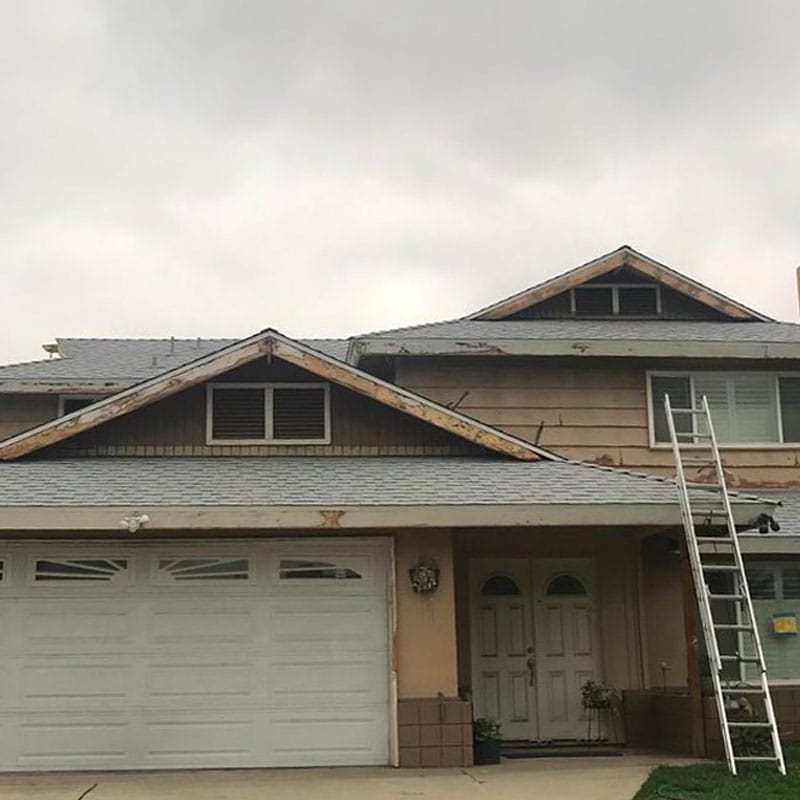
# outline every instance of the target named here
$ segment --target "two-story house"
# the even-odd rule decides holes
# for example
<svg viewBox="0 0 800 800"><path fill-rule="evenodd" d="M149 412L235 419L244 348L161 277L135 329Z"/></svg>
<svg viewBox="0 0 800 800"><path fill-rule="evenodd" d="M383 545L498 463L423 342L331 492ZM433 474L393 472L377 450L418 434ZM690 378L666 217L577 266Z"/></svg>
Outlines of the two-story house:
<svg viewBox="0 0 800 800"><path fill-rule="evenodd" d="M800 326L774 321L626 247L461 319L339 340L293 340L269 328L243 340L57 340L48 360L0 368L0 625L5 634L0 666L0 769L101 769L349 764L458 765L471 763L471 714L499 719L505 739L525 743L581 741L588 731L580 687L595 679L626 693L624 720L608 713L603 736L630 743L713 753L715 724L703 699L694 599L681 545L680 514L662 403L664 393L688 403L708 397L729 472L735 518L744 535L783 731L789 737L800 707L789 687L800 678L800 647L795 637L769 637L772 614L792 612L800 596L800 553L794 495L800 481ZM758 533L773 516L782 533Z"/></svg>

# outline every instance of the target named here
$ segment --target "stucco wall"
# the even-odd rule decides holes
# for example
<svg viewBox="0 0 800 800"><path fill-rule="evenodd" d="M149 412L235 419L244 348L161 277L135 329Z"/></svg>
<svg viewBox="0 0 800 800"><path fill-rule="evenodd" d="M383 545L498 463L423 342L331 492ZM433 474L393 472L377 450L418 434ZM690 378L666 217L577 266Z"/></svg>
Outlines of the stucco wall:
<svg viewBox="0 0 800 800"><path fill-rule="evenodd" d="M452 697L457 694L457 672L454 579L452 548L452 533L448 530L421 530L396 533L397 613L396 654L399 698L429 698L439 696ZM435 593L420 595L412 591L408 570L421 559L430 559L437 563L441 571L439 588Z"/></svg>

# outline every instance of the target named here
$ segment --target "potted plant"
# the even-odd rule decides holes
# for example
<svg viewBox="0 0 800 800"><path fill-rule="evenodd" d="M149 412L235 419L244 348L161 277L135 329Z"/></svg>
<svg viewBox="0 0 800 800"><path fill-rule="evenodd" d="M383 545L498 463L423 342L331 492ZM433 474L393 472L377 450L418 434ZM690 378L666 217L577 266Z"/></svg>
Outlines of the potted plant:
<svg viewBox="0 0 800 800"><path fill-rule="evenodd" d="M496 764L500 763L501 748L502 740L500 730L500 723L490 718L478 718L473 721L473 740L474 762L477 765Z"/></svg>
<svg viewBox="0 0 800 800"><path fill-rule="evenodd" d="M581 690L583 708L587 710L587 740L592 740L592 720L596 712L598 733L597 738L598 743L603 739L602 726L602 714L605 710L611 713L611 720L614 727L614 737L616 741L616 722L614 716L614 708L621 702L621 695L619 691L602 683L590 680L582 685Z"/></svg>

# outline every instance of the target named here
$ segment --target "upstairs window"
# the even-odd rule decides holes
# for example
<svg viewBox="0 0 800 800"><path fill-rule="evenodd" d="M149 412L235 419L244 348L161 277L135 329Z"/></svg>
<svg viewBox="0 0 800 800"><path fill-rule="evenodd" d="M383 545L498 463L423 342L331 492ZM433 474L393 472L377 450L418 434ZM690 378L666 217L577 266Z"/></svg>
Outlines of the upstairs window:
<svg viewBox="0 0 800 800"><path fill-rule="evenodd" d="M724 445L794 444L800 442L800 376L763 372L698 372L681 374L653 374L649 376L650 386L653 442L657 444L670 442L664 406L664 395L669 394L673 408L701 408L703 395L707 398L717 441ZM676 428L679 432L705 434L702 418L693 418L687 414L676 415Z"/></svg>
<svg viewBox="0 0 800 800"><path fill-rule="evenodd" d="M576 287L571 290L572 311L576 317L590 317L597 318L614 317L655 318L661 315L661 303L660 286L656 284L611 285L597 284Z"/></svg>
<svg viewBox="0 0 800 800"><path fill-rule="evenodd" d="M284 384L231 383L207 385L207 443L212 445L251 444L328 444L330 440L330 415L329 388L328 384L304 383Z"/></svg>

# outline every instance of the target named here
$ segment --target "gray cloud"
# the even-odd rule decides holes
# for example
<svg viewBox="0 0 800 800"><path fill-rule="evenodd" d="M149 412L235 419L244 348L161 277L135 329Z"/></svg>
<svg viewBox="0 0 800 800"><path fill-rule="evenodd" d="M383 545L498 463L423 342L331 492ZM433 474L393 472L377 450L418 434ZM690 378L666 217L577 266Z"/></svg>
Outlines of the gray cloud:
<svg viewBox="0 0 800 800"><path fill-rule="evenodd" d="M627 242L665 262L780 318L797 318L793 268L800 260L800 53L795 43L800 7L794 2L676 2L659 7L639 2L416 2L273 2L64 0L58 3L0 1L0 209L0 260L6 309L0 318L0 362L39 356L38 344L57 335L243 335L272 324L294 335L339 335L459 315Z"/></svg>

